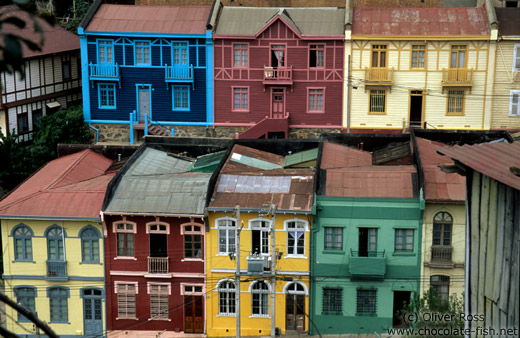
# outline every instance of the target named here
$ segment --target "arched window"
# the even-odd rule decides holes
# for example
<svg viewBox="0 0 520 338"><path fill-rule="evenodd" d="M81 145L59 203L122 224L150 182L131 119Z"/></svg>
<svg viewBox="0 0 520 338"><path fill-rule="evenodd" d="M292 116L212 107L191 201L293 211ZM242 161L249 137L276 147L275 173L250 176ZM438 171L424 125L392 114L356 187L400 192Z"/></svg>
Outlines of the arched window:
<svg viewBox="0 0 520 338"><path fill-rule="evenodd" d="M46 232L48 252L48 261L64 261L64 248L63 244L64 234L62 228L55 225L50 228Z"/></svg>
<svg viewBox="0 0 520 338"><path fill-rule="evenodd" d="M219 298L219 314L222 316L235 316L236 312L236 304L235 300L236 292L235 283L230 280L225 280L220 282L218 286Z"/></svg>
<svg viewBox="0 0 520 338"><path fill-rule="evenodd" d="M82 246L82 263L99 263L100 257L99 242L100 234L98 230L91 226L88 226L82 230L80 234Z"/></svg>
<svg viewBox="0 0 520 338"><path fill-rule="evenodd" d="M435 246L451 246L452 228L453 221L452 217L449 213L445 212L439 212L434 216L433 225L433 240L432 244Z"/></svg>
<svg viewBox="0 0 520 338"><path fill-rule="evenodd" d="M252 295L252 316L257 317L269 317L269 286L264 280L260 280L253 283L251 291Z"/></svg>
<svg viewBox="0 0 520 338"><path fill-rule="evenodd" d="M13 233L14 240L15 260L18 261L32 261L32 238L33 234L29 227L22 224L14 228Z"/></svg>
<svg viewBox="0 0 520 338"><path fill-rule="evenodd" d="M307 223L303 221L299 220L291 220L286 222L287 230L287 256L305 255L305 232Z"/></svg>
<svg viewBox="0 0 520 338"><path fill-rule="evenodd" d="M226 254L235 252L235 241L236 223L235 219L227 218L228 217L216 220L218 229L219 253Z"/></svg>
<svg viewBox="0 0 520 338"><path fill-rule="evenodd" d="M131 257L134 256L134 235L137 231L137 227L136 223L126 221L123 216L123 221L114 222L113 227L113 232L116 233L117 256L127 256Z"/></svg>
<svg viewBox="0 0 520 338"><path fill-rule="evenodd" d="M181 233L184 237L184 258L202 258L202 233L203 225L195 223L188 223L181 225Z"/></svg>
<svg viewBox="0 0 520 338"><path fill-rule="evenodd" d="M291 294L306 294L306 292L304 286L301 284L296 282L292 282L294 283L289 284L286 289L286 293Z"/></svg>

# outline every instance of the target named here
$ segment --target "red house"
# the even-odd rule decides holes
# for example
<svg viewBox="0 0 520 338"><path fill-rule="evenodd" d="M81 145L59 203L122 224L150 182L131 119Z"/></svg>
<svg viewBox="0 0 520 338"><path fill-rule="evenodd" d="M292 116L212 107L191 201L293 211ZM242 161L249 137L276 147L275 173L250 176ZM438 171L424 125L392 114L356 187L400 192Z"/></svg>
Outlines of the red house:
<svg viewBox="0 0 520 338"><path fill-rule="evenodd" d="M321 128L341 128L344 72L344 40L345 8L307 8L221 7L213 37L214 41L214 84L215 100L214 125L218 127L245 127L250 128L239 135L240 138L279 137L286 137L296 129L317 128L319 133Z"/></svg>
<svg viewBox="0 0 520 338"><path fill-rule="evenodd" d="M204 250L205 244L204 209L211 172L194 172L193 162L172 155L173 151L145 143L124 166L109 185L102 210L105 241L105 255L107 311L107 328L109 335L123 331L129 336L139 337L151 331L155 334L164 330L188 333L205 333L205 305Z"/></svg>

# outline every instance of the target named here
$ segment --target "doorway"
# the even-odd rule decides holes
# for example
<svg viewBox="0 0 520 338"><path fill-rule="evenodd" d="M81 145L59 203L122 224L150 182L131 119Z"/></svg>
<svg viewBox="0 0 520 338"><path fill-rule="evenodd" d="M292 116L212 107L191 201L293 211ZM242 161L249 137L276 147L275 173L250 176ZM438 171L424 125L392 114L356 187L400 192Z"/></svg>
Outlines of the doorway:
<svg viewBox="0 0 520 338"><path fill-rule="evenodd" d="M143 123L145 118L144 117L146 113L148 116L148 120L149 122L151 118L150 113L150 109L151 105L150 98L151 88L148 86L138 86L138 108L139 122Z"/></svg>
<svg viewBox="0 0 520 338"><path fill-rule="evenodd" d="M89 335L95 336L103 334L102 313L102 291L94 288L89 288L82 291L83 295L84 315L84 335L88 336Z"/></svg>
<svg viewBox="0 0 520 338"><path fill-rule="evenodd" d="M272 91L272 106L271 117L274 118L283 118L285 115L285 89L283 88L273 88Z"/></svg>
<svg viewBox="0 0 520 338"><path fill-rule="evenodd" d="M409 128L423 128L423 108L424 92L421 90L410 90L409 123Z"/></svg>
<svg viewBox="0 0 520 338"><path fill-rule="evenodd" d="M290 330L305 331L305 291L302 285L295 283L291 283L287 289L286 300L286 330Z"/></svg>
<svg viewBox="0 0 520 338"><path fill-rule="evenodd" d="M403 321L403 313L410 303L411 291L394 291L393 315L393 328L409 327L407 323Z"/></svg>
<svg viewBox="0 0 520 338"><path fill-rule="evenodd" d="M203 333L204 329L203 312L203 296L193 295L184 295L185 321L185 326L184 333Z"/></svg>

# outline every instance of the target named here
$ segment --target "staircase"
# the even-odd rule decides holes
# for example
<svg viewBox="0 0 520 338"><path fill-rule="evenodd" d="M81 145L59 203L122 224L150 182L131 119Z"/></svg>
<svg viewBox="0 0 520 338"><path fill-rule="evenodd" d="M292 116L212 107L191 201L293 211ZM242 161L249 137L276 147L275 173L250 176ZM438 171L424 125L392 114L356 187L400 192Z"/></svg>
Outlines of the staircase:
<svg viewBox="0 0 520 338"><path fill-rule="evenodd" d="M148 133L152 135L161 136L171 136L171 132L170 129L167 128L159 125L154 125L149 125L148 129Z"/></svg>
<svg viewBox="0 0 520 338"><path fill-rule="evenodd" d="M289 122L289 112L284 114L275 114L271 117L267 116L256 124L248 129L241 133L236 133L235 136L236 139L247 139L270 138L277 134L284 133L284 138L288 138Z"/></svg>

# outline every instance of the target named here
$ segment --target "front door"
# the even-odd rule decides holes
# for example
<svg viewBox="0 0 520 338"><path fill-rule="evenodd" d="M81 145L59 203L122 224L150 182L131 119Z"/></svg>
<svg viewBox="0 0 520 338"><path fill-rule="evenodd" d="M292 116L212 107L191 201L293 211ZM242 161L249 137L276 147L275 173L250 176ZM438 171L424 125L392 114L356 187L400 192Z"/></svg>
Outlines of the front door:
<svg viewBox="0 0 520 338"><path fill-rule="evenodd" d="M409 124L409 128L421 128L423 125L422 115L423 111L423 90L412 90L410 93L410 101Z"/></svg>
<svg viewBox="0 0 520 338"><path fill-rule="evenodd" d="M148 116L148 122L150 119L150 88L147 86L139 86L138 89L138 104L139 118L139 122L144 122L144 117L146 113Z"/></svg>
<svg viewBox="0 0 520 338"><path fill-rule="evenodd" d="M277 118L283 118L283 117L285 113L285 89L281 88L276 88L272 89L272 116L270 117Z"/></svg>
<svg viewBox="0 0 520 338"><path fill-rule="evenodd" d="M286 299L286 330L290 330L305 331L305 291L302 285L298 283L293 283L288 286L287 290Z"/></svg>
<svg viewBox="0 0 520 338"><path fill-rule="evenodd" d="M203 314L203 300L202 296L188 295L184 295L185 320L185 333L203 333L204 329Z"/></svg>
<svg viewBox="0 0 520 338"><path fill-rule="evenodd" d="M101 290L95 289L85 289L83 292L84 316L84 335L103 335L102 314L102 294Z"/></svg>
<svg viewBox="0 0 520 338"><path fill-rule="evenodd" d="M403 315L407 308L410 303L411 293L410 291L394 291L393 317L393 327L408 327L408 325L403 319Z"/></svg>

